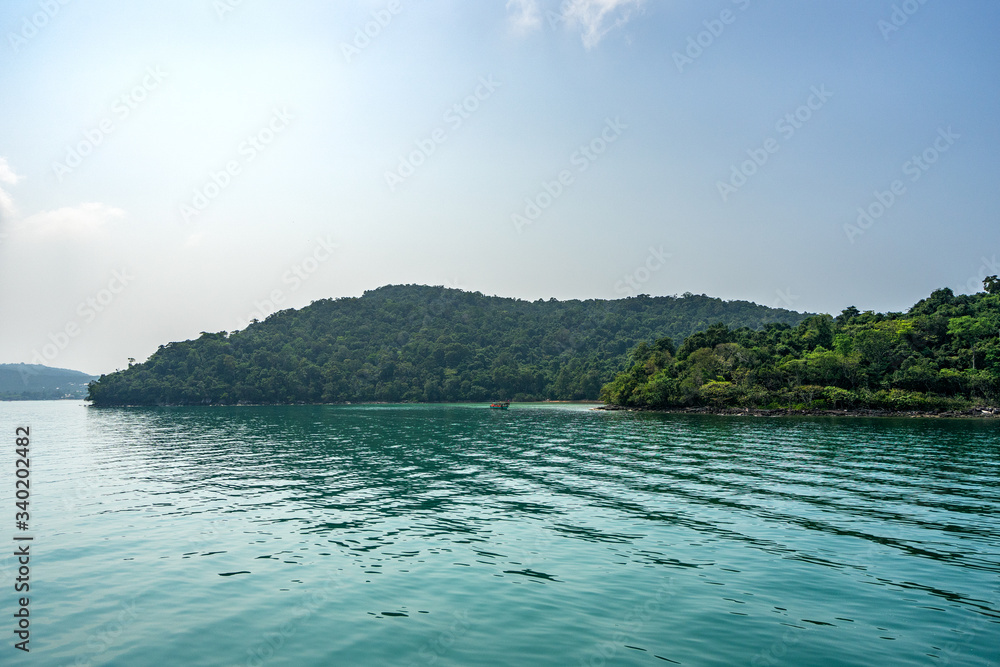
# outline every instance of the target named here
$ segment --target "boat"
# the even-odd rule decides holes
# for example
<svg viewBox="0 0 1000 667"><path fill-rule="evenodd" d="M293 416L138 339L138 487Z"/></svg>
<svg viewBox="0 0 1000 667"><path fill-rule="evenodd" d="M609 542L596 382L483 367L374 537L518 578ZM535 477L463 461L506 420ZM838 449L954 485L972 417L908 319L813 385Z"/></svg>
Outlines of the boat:
<svg viewBox="0 0 1000 667"><path fill-rule="evenodd" d="M494 402L489 405L491 409L496 409L507 410L510 405L510 401Z"/></svg>

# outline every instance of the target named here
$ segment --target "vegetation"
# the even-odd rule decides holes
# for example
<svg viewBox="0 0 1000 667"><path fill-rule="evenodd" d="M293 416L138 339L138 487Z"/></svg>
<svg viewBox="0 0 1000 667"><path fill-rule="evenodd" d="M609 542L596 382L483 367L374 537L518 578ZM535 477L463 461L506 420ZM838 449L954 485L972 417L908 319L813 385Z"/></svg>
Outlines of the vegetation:
<svg viewBox="0 0 1000 667"><path fill-rule="evenodd" d="M33 364L0 364L0 400L50 400L68 398L82 399L86 395L88 383L96 378L81 372Z"/></svg>
<svg viewBox="0 0 1000 667"><path fill-rule="evenodd" d="M794 327L805 315L741 301L729 301L687 294L680 297L637 297L618 300L524 301L436 287L410 285L382 287L360 297L318 301L303 309L278 312L237 332L203 333L199 339L163 345L145 362L102 377L91 385L88 398L97 406L114 405L448 401L480 401L498 399L597 399L602 385L628 366L628 351L641 341L665 335L682 339L717 322L749 331L772 321Z"/></svg>
<svg viewBox="0 0 1000 667"><path fill-rule="evenodd" d="M860 408L931 411L964 409L977 404L1000 405L1000 280L995 275L984 279L985 292L957 296L949 289L939 289L904 313L860 312L852 306L835 318L823 314L806 318L794 327L783 323L770 324L758 331L718 324L687 338L678 349L669 337L638 345L631 355L631 366L602 388L601 400L620 406L667 408L692 406L782 408Z"/></svg>

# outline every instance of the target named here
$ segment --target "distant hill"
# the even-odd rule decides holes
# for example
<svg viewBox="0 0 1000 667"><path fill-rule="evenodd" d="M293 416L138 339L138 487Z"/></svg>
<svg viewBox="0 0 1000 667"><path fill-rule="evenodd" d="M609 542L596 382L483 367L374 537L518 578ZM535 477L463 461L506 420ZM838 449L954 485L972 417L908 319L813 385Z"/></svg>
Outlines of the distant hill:
<svg viewBox="0 0 1000 667"><path fill-rule="evenodd" d="M67 398L83 399L86 395L88 383L98 378L97 377L73 370L54 368L42 365L26 364L0 364L0 400L47 400Z"/></svg>
<svg viewBox="0 0 1000 667"><path fill-rule="evenodd" d="M628 350L643 340L670 336L680 340L715 323L757 329L768 323L797 324L807 315L750 303L686 294L680 297L638 297L615 300L526 301L440 287L401 285L370 290L360 297L321 300L299 310L283 310L238 332L203 333L199 339L163 345L145 362L100 378L89 393L95 405L114 405L448 401L500 399L597 399L602 385L626 367Z"/></svg>

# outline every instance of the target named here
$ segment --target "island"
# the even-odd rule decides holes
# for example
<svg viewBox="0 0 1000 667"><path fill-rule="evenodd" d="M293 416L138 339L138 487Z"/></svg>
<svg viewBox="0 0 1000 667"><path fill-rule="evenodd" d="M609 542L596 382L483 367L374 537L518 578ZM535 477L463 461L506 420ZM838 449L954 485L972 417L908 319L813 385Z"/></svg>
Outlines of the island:
<svg viewBox="0 0 1000 667"><path fill-rule="evenodd" d="M438 402L489 401L501 396L518 401L557 400L601 400L609 408L767 414L816 411L833 414L889 412L992 415L1000 399L1000 280L993 276L984 279L984 292L959 296L947 288L937 290L905 312L878 313L850 307L838 315L802 313L698 295L575 301L539 300L532 302L446 288L414 285L386 286L355 297L317 301L302 309L281 311L240 331L201 334L197 339L163 345L146 361L91 382L87 399L95 406L208 405L384 402Z"/></svg>
<svg viewBox="0 0 1000 667"><path fill-rule="evenodd" d="M741 301L728 301L701 295L651 297L646 295L610 300L520 300L437 286L389 285L365 292L362 296L317 300L303 308L282 310L239 331L206 333L195 339L162 345L144 362L104 376L90 386L89 396L94 406L149 405L202 405L387 402L439 402L513 400L597 400L602 386L628 365L630 350L643 341L667 335L681 339L720 321L731 327L759 328L771 322L794 327L808 314Z"/></svg>

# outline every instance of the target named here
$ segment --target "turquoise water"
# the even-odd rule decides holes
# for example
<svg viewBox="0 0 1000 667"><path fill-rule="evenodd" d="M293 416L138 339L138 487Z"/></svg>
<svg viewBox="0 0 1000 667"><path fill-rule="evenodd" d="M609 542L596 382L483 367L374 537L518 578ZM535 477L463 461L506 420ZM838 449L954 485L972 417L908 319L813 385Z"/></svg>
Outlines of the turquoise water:
<svg viewBox="0 0 1000 667"><path fill-rule="evenodd" d="M14 544L14 426L32 427L31 654L12 649L14 558L0 558L0 617L6 618L0 665L984 665L1000 663L1000 424L967 421L731 418L597 412L582 406L513 406L507 413L478 406L324 406L94 410L73 402L0 403L0 425L7 441L0 454L0 498L7 509L0 538Z"/></svg>

